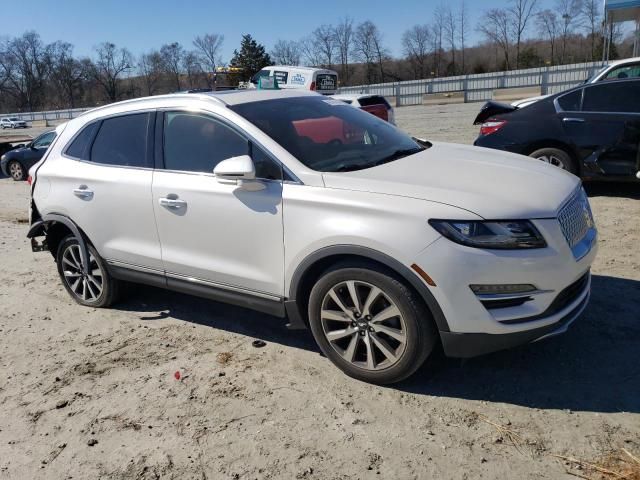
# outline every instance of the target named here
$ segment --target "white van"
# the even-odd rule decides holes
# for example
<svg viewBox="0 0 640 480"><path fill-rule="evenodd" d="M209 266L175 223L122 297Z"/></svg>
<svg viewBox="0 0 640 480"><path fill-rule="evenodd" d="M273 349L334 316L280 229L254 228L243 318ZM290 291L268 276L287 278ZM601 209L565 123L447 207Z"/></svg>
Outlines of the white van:
<svg viewBox="0 0 640 480"><path fill-rule="evenodd" d="M282 89L302 89L314 91L326 95L332 95L336 93L338 82L338 73L332 70L307 67L285 66L269 66L264 68L251 78L251 88L257 88L260 77L273 77L277 80L278 86Z"/></svg>

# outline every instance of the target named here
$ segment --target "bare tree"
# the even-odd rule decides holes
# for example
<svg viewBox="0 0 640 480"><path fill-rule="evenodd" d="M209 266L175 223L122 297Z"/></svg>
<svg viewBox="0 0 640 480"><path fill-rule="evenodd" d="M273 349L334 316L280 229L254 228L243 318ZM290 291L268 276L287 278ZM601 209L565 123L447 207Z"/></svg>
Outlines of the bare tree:
<svg viewBox="0 0 640 480"><path fill-rule="evenodd" d="M346 17L340 21L334 30L334 41L338 54L341 67L341 76L344 82L348 83L350 78L349 65L350 56L353 48L354 22L352 18Z"/></svg>
<svg viewBox="0 0 640 480"><path fill-rule="evenodd" d="M51 79L58 93L65 105L71 108L76 108L76 95L81 87L87 74L86 63L76 59L73 56L73 46L66 42L56 42L51 46L49 56L51 75Z"/></svg>
<svg viewBox="0 0 640 480"><path fill-rule="evenodd" d="M560 17L560 30L562 45L560 59L560 63L564 65L568 37L573 33L574 29L580 21L580 13L582 9L582 0L556 0L555 9Z"/></svg>
<svg viewBox="0 0 640 480"><path fill-rule="evenodd" d="M166 44L161 47L160 52L163 62L165 72L170 75L173 79L176 90L181 90L181 80L182 66L185 53L183 48L177 41L170 44Z"/></svg>
<svg viewBox="0 0 640 480"><path fill-rule="evenodd" d="M589 61L596 61L596 41L601 31L600 27L601 25L601 0L584 0L581 11L581 15L587 32L587 35L590 41L590 50Z"/></svg>
<svg viewBox="0 0 640 480"><path fill-rule="evenodd" d="M495 8L487 11L482 17L478 26L478 30L489 40L501 48L503 52L505 64L505 68L508 70L510 66L509 49L511 46L511 21L508 12L504 10Z"/></svg>
<svg viewBox="0 0 640 480"><path fill-rule="evenodd" d="M516 69L519 68L520 54L520 50L522 39L531 18L534 15L538 0L510 0L511 6L508 10L509 13L512 18L512 27L516 45Z"/></svg>
<svg viewBox="0 0 640 480"><path fill-rule="evenodd" d="M450 5L447 5L447 7L443 7L443 32L450 51L452 60L450 72L454 75L456 74L456 42L458 35L458 23L455 15Z"/></svg>
<svg viewBox="0 0 640 480"><path fill-rule="evenodd" d="M196 47L197 57L200 62L202 70L208 73L207 80L209 87L212 87L213 79L216 71L216 67L222 63L220 56L222 47L224 40L224 35L213 33L195 37L193 44Z"/></svg>
<svg viewBox="0 0 640 480"><path fill-rule="evenodd" d="M334 30L331 25L321 25L312 32L313 41L317 42L317 47L320 54L321 63L328 68L332 68L334 61L334 56L336 48Z"/></svg>
<svg viewBox="0 0 640 480"><path fill-rule="evenodd" d="M322 54L313 36L309 36L302 39L299 43L300 52L305 64L309 66L320 66L322 62Z"/></svg>
<svg viewBox="0 0 640 480"><path fill-rule="evenodd" d="M200 86L200 80L204 72L203 71L197 53L193 51L189 51L184 54L182 61L183 70L187 76L187 81L190 88L196 88Z"/></svg>
<svg viewBox="0 0 640 480"><path fill-rule="evenodd" d="M162 76L164 68L162 56L159 51L155 50L141 56L138 65L138 71L143 80L145 88L146 95L150 96L155 94L158 90L158 83Z"/></svg>
<svg viewBox="0 0 640 480"><path fill-rule="evenodd" d="M91 75L98 84L100 85L107 100L111 102L117 101L120 95L120 91L119 84L123 76L131 67L132 61L132 57L129 51L124 48L119 48L114 44L109 42L105 42L96 47L96 58L91 67Z"/></svg>
<svg viewBox="0 0 640 480"><path fill-rule="evenodd" d="M465 59L468 22L468 13L465 0L461 0L460 7L458 13L458 26L459 38L461 53L461 73L464 74L466 73L466 68Z"/></svg>
<svg viewBox="0 0 640 480"><path fill-rule="evenodd" d="M421 79L426 78L428 71L428 65L429 57L432 52L433 38L433 33L428 25L416 25L404 32L402 39L403 50L413 69L414 79Z"/></svg>
<svg viewBox="0 0 640 480"><path fill-rule="evenodd" d="M385 75L383 64L383 60L388 54L382 43L382 34L375 24L370 21L365 21L356 27L354 38L354 51L356 58L365 63L367 83L372 83L375 79L379 72L379 81L383 82Z"/></svg>
<svg viewBox="0 0 640 480"><path fill-rule="evenodd" d="M561 28L556 13L549 9L547 9L537 13L536 22L540 34L548 39L550 47L550 60L551 64L555 64L555 50L556 40Z"/></svg>
<svg viewBox="0 0 640 480"><path fill-rule="evenodd" d="M44 95L44 88L50 72L50 46L45 46L36 32L29 31L7 43L3 63L5 90L8 94L15 98L20 108L27 108L32 110L41 105Z"/></svg>
<svg viewBox="0 0 640 480"><path fill-rule="evenodd" d="M434 71L436 76L440 76L440 69L442 62L443 41L445 20L445 8L442 2L435 10L433 17L432 27L432 31L434 35Z"/></svg>
<svg viewBox="0 0 640 480"><path fill-rule="evenodd" d="M270 52L271 58L275 64L296 66L300 64L301 56L301 50L298 42L290 40L277 40L271 53Z"/></svg>

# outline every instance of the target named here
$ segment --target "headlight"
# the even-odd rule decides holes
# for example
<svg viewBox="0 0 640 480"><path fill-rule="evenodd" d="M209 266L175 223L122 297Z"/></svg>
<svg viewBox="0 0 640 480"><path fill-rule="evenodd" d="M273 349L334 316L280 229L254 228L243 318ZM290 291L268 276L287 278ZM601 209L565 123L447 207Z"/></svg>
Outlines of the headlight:
<svg viewBox="0 0 640 480"><path fill-rule="evenodd" d="M467 221L445 220L429 220L430 225L447 238L455 242L466 246L487 249L519 249L542 248L546 247L546 243L543 237L530 221Z"/></svg>

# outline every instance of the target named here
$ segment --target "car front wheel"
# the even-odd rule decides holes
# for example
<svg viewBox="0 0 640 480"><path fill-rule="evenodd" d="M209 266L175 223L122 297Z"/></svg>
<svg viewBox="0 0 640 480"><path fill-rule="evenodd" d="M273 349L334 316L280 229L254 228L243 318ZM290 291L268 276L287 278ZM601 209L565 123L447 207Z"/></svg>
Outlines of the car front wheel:
<svg viewBox="0 0 640 480"><path fill-rule="evenodd" d="M555 148L542 148L531 153L529 156L567 171L573 174L577 174L577 169L570 155L565 151Z"/></svg>
<svg viewBox="0 0 640 480"><path fill-rule="evenodd" d="M345 267L333 269L325 273L312 289L309 304L309 318L311 330L321 350L334 364L348 375L364 381L380 384L388 384L400 381L408 377L420 367L431 352L438 338L434 323L429 313L413 292L389 273L372 266L368 268Z"/></svg>
<svg viewBox="0 0 640 480"><path fill-rule="evenodd" d="M58 273L66 290L77 303L87 306L96 307L107 307L116 301L119 289L119 282L110 275L103 261L93 246L88 243L89 259L89 267L88 272L84 273L79 244L75 236L69 235L62 240L58 248L56 258Z"/></svg>

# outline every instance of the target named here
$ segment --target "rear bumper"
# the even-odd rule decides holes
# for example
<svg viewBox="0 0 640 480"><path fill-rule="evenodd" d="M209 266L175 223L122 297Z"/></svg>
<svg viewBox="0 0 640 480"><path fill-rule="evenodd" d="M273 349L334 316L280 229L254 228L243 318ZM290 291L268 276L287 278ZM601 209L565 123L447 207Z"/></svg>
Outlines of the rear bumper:
<svg viewBox="0 0 640 480"><path fill-rule="evenodd" d="M586 296L557 322L535 329L502 334L469 333L439 332L445 354L450 357L463 358L469 358L530 343L566 332L571 324L578 318L587 306L590 296L590 290Z"/></svg>

